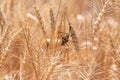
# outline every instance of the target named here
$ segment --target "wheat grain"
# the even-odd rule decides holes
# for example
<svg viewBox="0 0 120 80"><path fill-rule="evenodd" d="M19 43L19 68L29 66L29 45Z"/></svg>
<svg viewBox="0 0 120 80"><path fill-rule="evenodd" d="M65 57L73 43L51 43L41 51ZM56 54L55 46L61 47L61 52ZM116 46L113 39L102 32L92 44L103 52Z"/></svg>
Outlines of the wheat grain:
<svg viewBox="0 0 120 80"><path fill-rule="evenodd" d="M100 13L99 13L97 18L95 22L94 21L94 26L95 30L94 28L94 34L96 34L100 28L99 25L102 19L102 17L103 17L106 10L107 5L109 4L110 0L107 0L104 5Z"/></svg>
<svg viewBox="0 0 120 80"><path fill-rule="evenodd" d="M42 29L43 34L45 37L46 39L46 33L42 19L42 18L38 9L36 8L38 7L33 8L35 9L35 11L37 18L39 21L40 25Z"/></svg>
<svg viewBox="0 0 120 80"><path fill-rule="evenodd" d="M50 8L50 15L51 25L52 33L56 32L55 31L55 22L53 10L54 9Z"/></svg>

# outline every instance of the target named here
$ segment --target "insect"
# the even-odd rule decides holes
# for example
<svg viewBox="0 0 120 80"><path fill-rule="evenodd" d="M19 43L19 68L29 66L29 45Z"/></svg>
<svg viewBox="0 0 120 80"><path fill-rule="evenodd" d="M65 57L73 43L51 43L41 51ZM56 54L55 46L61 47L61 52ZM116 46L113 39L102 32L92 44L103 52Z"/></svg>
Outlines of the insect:
<svg viewBox="0 0 120 80"><path fill-rule="evenodd" d="M69 33L64 33L66 34L62 35L61 44L63 46L67 43L68 43L70 36L72 38L72 42L74 46L75 50L79 52L79 44L75 31L71 25L70 23L69 26Z"/></svg>
<svg viewBox="0 0 120 80"><path fill-rule="evenodd" d="M65 45L69 40L69 34L67 32L66 34L62 36L62 41L61 45Z"/></svg>
<svg viewBox="0 0 120 80"><path fill-rule="evenodd" d="M65 33L66 34L62 35L61 44L63 46L67 43L68 43L70 37L71 39L71 40L76 51L79 52L79 47L80 49L79 45L79 41L78 41L76 33L74 29L69 20L68 16L66 14L66 18L68 23L68 29L67 27L68 33ZM64 32L61 32L57 31L60 33L64 33L65 32L66 27L62 28L64 29L61 28ZM61 23L62 25L62 22Z"/></svg>

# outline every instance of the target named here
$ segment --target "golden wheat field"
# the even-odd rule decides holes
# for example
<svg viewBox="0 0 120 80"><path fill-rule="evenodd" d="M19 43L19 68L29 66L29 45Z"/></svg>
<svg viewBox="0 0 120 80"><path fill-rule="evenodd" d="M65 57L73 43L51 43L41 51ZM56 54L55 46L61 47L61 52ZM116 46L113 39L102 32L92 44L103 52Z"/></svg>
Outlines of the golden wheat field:
<svg viewBox="0 0 120 80"><path fill-rule="evenodd" d="M0 80L120 80L120 0L0 0Z"/></svg>

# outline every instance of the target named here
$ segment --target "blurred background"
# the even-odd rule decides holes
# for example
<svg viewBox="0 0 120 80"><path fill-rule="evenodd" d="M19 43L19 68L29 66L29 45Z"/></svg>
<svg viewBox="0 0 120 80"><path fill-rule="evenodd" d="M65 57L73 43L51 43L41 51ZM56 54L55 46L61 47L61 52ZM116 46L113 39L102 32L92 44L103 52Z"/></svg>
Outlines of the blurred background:
<svg viewBox="0 0 120 80"><path fill-rule="evenodd" d="M120 80L120 26L120 0L0 0L0 80ZM59 33L69 33L69 27L72 26L74 35L72 36L69 34L70 37L68 43L64 46L61 45L62 39L63 35L59 35Z"/></svg>

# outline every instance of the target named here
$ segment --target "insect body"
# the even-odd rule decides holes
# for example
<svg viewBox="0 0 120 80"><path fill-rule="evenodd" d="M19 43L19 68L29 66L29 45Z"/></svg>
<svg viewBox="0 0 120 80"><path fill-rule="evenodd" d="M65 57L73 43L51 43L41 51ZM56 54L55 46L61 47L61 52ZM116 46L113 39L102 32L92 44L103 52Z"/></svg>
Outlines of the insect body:
<svg viewBox="0 0 120 80"><path fill-rule="evenodd" d="M69 34L66 34L62 36L62 41L61 45L65 45L69 40Z"/></svg>
<svg viewBox="0 0 120 80"><path fill-rule="evenodd" d="M69 40L69 36L70 38L69 33L62 32L58 32L60 35L57 36L59 37L61 41L61 45L64 46Z"/></svg>

